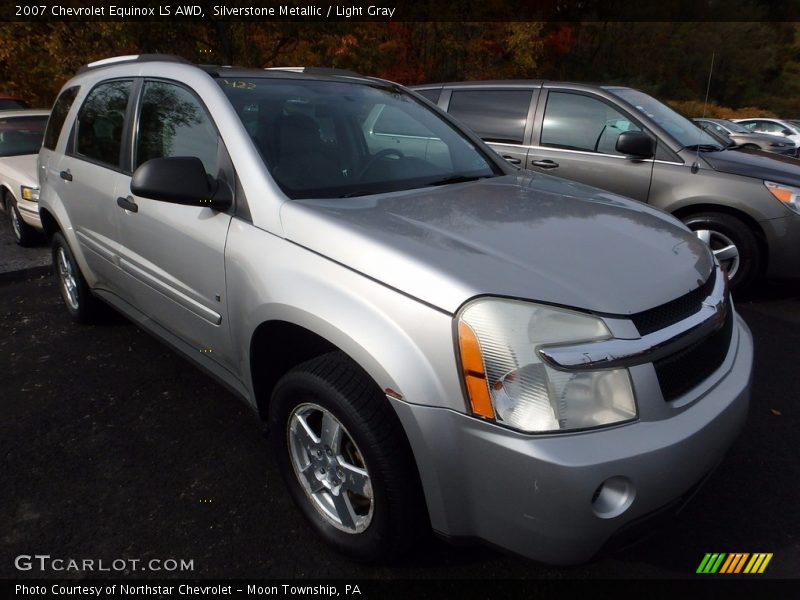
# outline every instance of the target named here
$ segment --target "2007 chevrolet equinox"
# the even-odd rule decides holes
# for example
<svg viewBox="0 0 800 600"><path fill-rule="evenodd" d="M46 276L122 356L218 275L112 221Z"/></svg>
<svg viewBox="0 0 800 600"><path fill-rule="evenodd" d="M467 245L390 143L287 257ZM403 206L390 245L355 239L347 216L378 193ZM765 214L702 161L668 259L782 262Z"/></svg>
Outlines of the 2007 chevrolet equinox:
<svg viewBox="0 0 800 600"><path fill-rule="evenodd" d="M726 277L707 246L674 218L640 203L555 177L516 170L441 111L399 85L353 74L199 67L171 57L141 55L91 63L65 85L55 103L39 158L41 220L52 241L54 265L66 307L77 321L91 320L100 298L214 375L268 420L273 448L286 485L310 524L334 548L360 560L387 560L407 550L426 531L479 539L548 563L575 563L592 557L618 530L684 499L717 465L746 420L753 340L730 300Z"/></svg>

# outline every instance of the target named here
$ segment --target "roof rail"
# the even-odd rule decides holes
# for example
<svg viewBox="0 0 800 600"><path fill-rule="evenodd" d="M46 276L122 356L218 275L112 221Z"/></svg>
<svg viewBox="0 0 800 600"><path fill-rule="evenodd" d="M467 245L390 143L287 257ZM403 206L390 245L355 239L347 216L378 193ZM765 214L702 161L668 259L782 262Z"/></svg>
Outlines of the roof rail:
<svg viewBox="0 0 800 600"><path fill-rule="evenodd" d="M138 55L127 55L107 58L89 63L81 67L77 73L82 73L94 69L126 62L127 63L156 62L154 61L173 62L187 64L194 64L189 61L179 56L168 54L142 54Z"/></svg>
<svg viewBox="0 0 800 600"><path fill-rule="evenodd" d="M293 72L316 75L326 75L333 76L337 75L341 76L362 77L364 76L352 70L335 68L321 67L270 67L263 70L276 70Z"/></svg>

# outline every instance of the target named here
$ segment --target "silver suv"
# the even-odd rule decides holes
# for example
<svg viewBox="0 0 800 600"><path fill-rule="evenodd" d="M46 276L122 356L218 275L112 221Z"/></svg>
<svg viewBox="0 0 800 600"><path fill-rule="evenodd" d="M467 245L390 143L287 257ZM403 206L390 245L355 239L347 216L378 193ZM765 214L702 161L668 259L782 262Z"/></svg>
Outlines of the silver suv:
<svg viewBox="0 0 800 600"><path fill-rule="evenodd" d="M194 66L174 58L143 56L117 58L90 65L65 85L55 104L39 160L41 221L52 242L55 267L66 308L79 322L91 319L101 298L220 380L268 421L273 449L287 487L309 522L335 548L360 560L387 560L409 549L431 529L446 537L477 538L545 562L570 563L587 560L620 529L682 502L721 460L746 418L752 358L752 338L730 301L726 277L706 245L669 215L628 199L546 175L518 172L449 117L397 84L359 76Z"/></svg>

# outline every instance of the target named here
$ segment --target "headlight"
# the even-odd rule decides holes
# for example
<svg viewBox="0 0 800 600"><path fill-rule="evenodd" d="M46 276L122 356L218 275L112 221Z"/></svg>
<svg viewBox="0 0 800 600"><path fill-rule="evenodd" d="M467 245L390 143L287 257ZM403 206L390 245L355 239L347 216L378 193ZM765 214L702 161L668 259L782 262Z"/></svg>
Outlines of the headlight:
<svg viewBox="0 0 800 600"><path fill-rule="evenodd" d="M488 298L482 298L468 304L458 316L458 332L461 367L473 414L525 432L548 432L581 429L608 425L633 419L638 416L628 370L619 368L593 371L559 371L542 362L537 351L543 345L570 345L581 342L608 339L612 336L602 320L586 314L527 302Z"/></svg>
<svg viewBox="0 0 800 600"><path fill-rule="evenodd" d="M798 188L768 181L764 181L764 184L774 197L796 212L800 213L800 188Z"/></svg>
<svg viewBox="0 0 800 600"><path fill-rule="evenodd" d="M38 202L39 198L39 188L26 186L22 185L21 188L21 198L28 201Z"/></svg>

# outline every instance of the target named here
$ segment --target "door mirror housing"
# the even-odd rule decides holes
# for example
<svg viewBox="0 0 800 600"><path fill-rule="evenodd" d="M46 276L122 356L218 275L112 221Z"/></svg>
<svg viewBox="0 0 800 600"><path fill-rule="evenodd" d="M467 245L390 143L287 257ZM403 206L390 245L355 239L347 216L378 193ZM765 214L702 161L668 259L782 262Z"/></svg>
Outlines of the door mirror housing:
<svg viewBox="0 0 800 600"><path fill-rule="evenodd" d="M130 187L133 194L146 198L190 206L205 206L218 210L225 210L232 205L232 196L229 186L223 181L216 180L208 175L201 160L195 157L163 157L149 160L139 166L133 174Z"/></svg>
<svg viewBox="0 0 800 600"><path fill-rule="evenodd" d="M653 158L655 151L655 147L654 140L646 133L639 131L627 131L620 134L615 145L617 151L631 158L640 159Z"/></svg>
<svg viewBox="0 0 800 600"><path fill-rule="evenodd" d="M790 130L786 128L784 128L781 132L782 135L787 137L793 135L793 132Z"/></svg>

